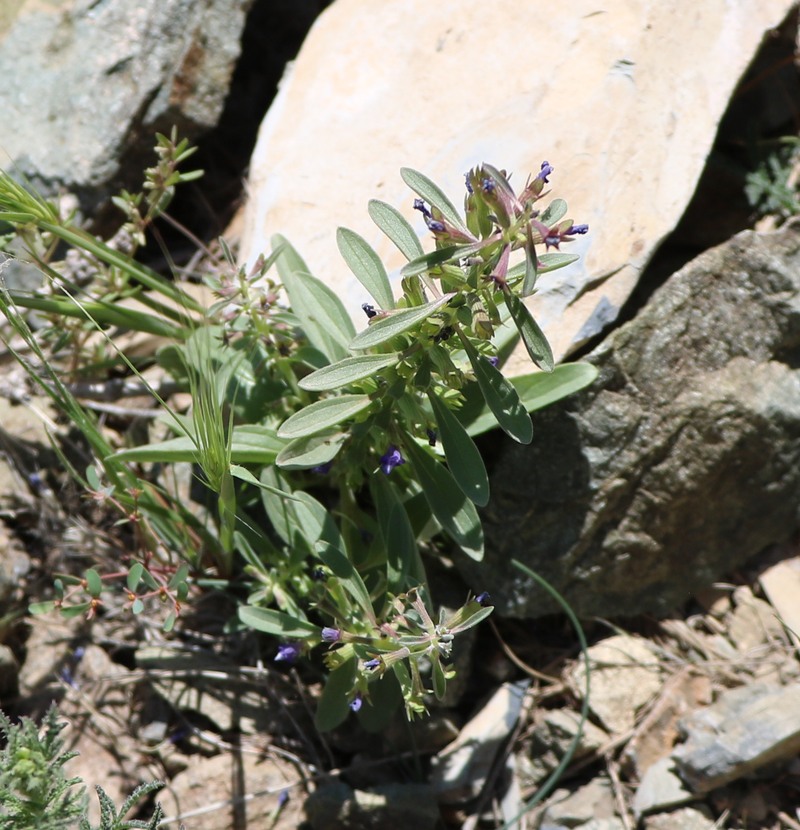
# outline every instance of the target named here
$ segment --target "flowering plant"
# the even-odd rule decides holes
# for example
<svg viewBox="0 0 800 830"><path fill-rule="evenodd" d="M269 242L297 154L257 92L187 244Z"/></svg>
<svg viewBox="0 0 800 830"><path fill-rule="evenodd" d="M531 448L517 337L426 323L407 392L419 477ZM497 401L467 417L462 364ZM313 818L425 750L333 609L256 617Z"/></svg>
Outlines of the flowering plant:
<svg viewBox="0 0 800 830"><path fill-rule="evenodd" d="M440 553L442 533L465 556L482 559L485 541L477 508L489 503L489 476L473 438L496 424L517 443L528 444L534 435L529 413L589 384L596 374L589 364L555 365L549 343L523 301L535 291L541 275L577 260L559 248L589 229L566 218L567 205L560 198L539 209L552 168L546 161L518 195L504 172L484 163L467 174L463 217L433 181L408 168L401 173L433 238L434 250L425 252L413 227L394 206L371 200L369 215L407 259L400 273L401 296L396 297L382 260L361 236L343 227L337 233L338 250L366 291L366 328L358 334L339 296L314 276L286 239L275 236L272 253L248 271L238 266L226 244L207 281L219 299L206 309L191 294L132 259L150 222L166 206L175 186L197 176L176 171L191 151L174 137L159 137L159 165L147 171L147 199L125 194L117 201L128 221L108 244L76 228L52 205L0 174L0 217L26 238L42 270L53 278L43 293L0 291L0 307L39 361L35 366L17 353L28 373L82 431L95 459L81 479L94 498L121 512L133 539L123 564L56 580L56 598L31 609L92 616L102 611L107 587L121 580L124 601L135 615L159 601L170 609L164 627L174 626L182 607L205 585L246 587L248 600L238 608L238 625L276 636L278 663L292 663L316 646L324 646L329 675L316 718L321 729L337 726L353 711L387 714L402 700L410 717L425 711L431 692L440 699L453 672L449 662L454 637L484 619L493 610L486 594L469 597L461 608L435 614L422 556ZM189 415L173 411L159 391L143 384L162 406L171 437L120 449L113 445L44 353L40 336L64 344L65 319L92 334L120 326L169 339L154 357L193 401ZM152 462L158 471L183 461L194 463L215 499L216 523L202 522L187 504L141 470ZM96 278L78 282L65 263L45 260L60 241L80 250ZM96 364L142 375L108 335L91 346ZM541 372L509 380L501 368L518 338ZM18 308L34 308L53 324L34 335ZM86 359L89 339L74 335L74 365Z"/></svg>

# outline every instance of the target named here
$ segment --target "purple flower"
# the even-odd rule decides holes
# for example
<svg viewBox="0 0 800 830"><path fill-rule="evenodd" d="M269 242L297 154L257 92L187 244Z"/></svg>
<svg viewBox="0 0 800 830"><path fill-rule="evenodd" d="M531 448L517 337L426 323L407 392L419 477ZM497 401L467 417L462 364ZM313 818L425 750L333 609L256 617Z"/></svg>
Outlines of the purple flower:
<svg viewBox="0 0 800 830"><path fill-rule="evenodd" d="M339 641L341 637L341 632L339 629L331 627L323 627L321 633L321 638L324 642L331 643L335 643Z"/></svg>
<svg viewBox="0 0 800 830"><path fill-rule="evenodd" d="M413 204L414 209L419 211L422 213L426 220L432 219L432 215L430 211L426 206L422 199L416 198Z"/></svg>
<svg viewBox="0 0 800 830"><path fill-rule="evenodd" d="M387 451L380 459L380 468L384 474L388 475L397 467L406 463L401 453L397 447L393 445L390 445Z"/></svg>
<svg viewBox="0 0 800 830"><path fill-rule="evenodd" d="M470 172L464 174L465 178L465 183L466 189L469 194L473 194L473 189L470 180Z"/></svg>
<svg viewBox="0 0 800 830"><path fill-rule="evenodd" d="M484 591L475 597L475 601L482 606L488 606L491 602L491 598L488 592Z"/></svg>
<svg viewBox="0 0 800 830"><path fill-rule="evenodd" d="M289 793L288 789L284 789L279 793L278 800L278 807L283 808L289 799Z"/></svg>
<svg viewBox="0 0 800 830"><path fill-rule="evenodd" d="M490 177L486 177L481 180L481 188L485 193L490 194L494 192L496 186L494 181Z"/></svg>
<svg viewBox="0 0 800 830"><path fill-rule="evenodd" d="M426 432L428 438L428 442L431 447L435 447L436 445L438 436L436 431L432 429L427 429Z"/></svg>
<svg viewBox="0 0 800 830"><path fill-rule="evenodd" d="M566 231L564 235L567 236L578 234L582 235L587 233L589 229L588 224L581 224L577 225L573 225Z"/></svg>
<svg viewBox="0 0 800 830"><path fill-rule="evenodd" d="M298 643L285 643L279 645L277 653L274 659L275 662L285 662L288 664L293 664L299 658L301 651L300 647Z"/></svg>
<svg viewBox="0 0 800 830"><path fill-rule="evenodd" d="M381 664L380 658L374 658L364 662L364 669L369 670L373 670L378 668Z"/></svg>
<svg viewBox="0 0 800 830"><path fill-rule="evenodd" d="M499 363L499 357L497 356L491 356L487 358L488 362L494 367L497 368Z"/></svg>
<svg viewBox="0 0 800 830"><path fill-rule="evenodd" d="M364 312L369 319L371 319L377 315L377 311L376 311L374 306L368 303L363 303L361 307Z"/></svg>
<svg viewBox="0 0 800 830"><path fill-rule="evenodd" d="M537 174L536 179L542 180L545 184L549 183L548 177L553 173L554 168L546 161L542 162L540 172Z"/></svg>
<svg viewBox="0 0 800 830"><path fill-rule="evenodd" d="M363 699L360 694L356 694L356 696L351 700L349 704L349 708L354 712L358 712L362 707L363 703Z"/></svg>
<svg viewBox="0 0 800 830"><path fill-rule="evenodd" d="M322 475L327 475L331 470L333 465L333 461L329 461L311 468L311 472L316 473Z"/></svg>

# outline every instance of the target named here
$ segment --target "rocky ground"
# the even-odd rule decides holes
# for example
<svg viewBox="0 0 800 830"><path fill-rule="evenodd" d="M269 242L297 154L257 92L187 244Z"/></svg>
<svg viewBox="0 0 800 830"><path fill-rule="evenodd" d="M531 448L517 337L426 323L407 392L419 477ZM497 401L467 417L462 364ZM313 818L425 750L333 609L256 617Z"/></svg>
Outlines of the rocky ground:
<svg viewBox="0 0 800 830"><path fill-rule="evenodd" d="M101 514L90 512L38 442L46 436L31 414L47 412L44 401L31 399L14 406L3 400L3 458L0 497L0 595L4 609L0 696L7 712L40 716L53 699L69 724L68 743L80 752L70 771L104 787L118 803L139 781L158 779L167 783L159 797L172 825L194 830L254 827L403 827L500 827L532 799L536 804L516 826L616 830L672 828L798 828L800 709L796 631L800 631L800 549L791 545L771 549L723 581L697 593L687 605L666 616L584 621L590 648L584 657L568 620L558 616L529 621L494 619L459 656L462 677L447 705L409 727L399 718L384 735L365 734L354 720L330 735L316 735L311 720L319 679L312 669L281 670L258 638L226 635L218 623L230 609L223 598L207 596L190 608L173 636L164 635L157 620L134 618L113 603L96 621L27 615L27 603L47 595L53 572L78 570L93 557L113 557L121 544ZM584 721L587 659L592 672Z"/></svg>

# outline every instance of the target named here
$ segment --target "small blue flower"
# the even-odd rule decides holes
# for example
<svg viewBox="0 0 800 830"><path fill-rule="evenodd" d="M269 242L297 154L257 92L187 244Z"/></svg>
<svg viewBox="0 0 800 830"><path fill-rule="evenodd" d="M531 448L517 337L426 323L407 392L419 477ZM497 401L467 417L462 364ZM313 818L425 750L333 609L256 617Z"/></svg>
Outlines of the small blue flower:
<svg viewBox="0 0 800 830"><path fill-rule="evenodd" d="M341 637L341 632L339 629L331 627L323 627L321 633L321 638L324 642L331 643L335 643L339 641Z"/></svg>
<svg viewBox="0 0 800 830"><path fill-rule="evenodd" d="M491 604L491 598L488 592L484 591L475 597L475 601L482 606L487 606Z"/></svg>
<svg viewBox="0 0 800 830"><path fill-rule="evenodd" d="M486 177L481 180L481 187L484 192L490 194L494 192L496 186L494 181L490 177Z"/></svg>
<svg viewBox="0 0 800 830"><path fill-rule="evenodd" d="M537 174L536 179L542 180L545 184L549 183L548 177L553 173L554 169L547 161L542 162L540 172Z"/></svg>
<svg viewBox="0 0 800 830"><path fill-rule="evenodd" d="M469 194L473 194L473 189L470 180L470 172L464 174L465 179L465 183L466 189Z"/></svg>
<svg viewBox="0 0 800 830"><path fill-rule="evenodd" d="M285 662L288 664L293 664L299 658L301 651L299 644L295 643L286 643L279 645L277 654L274 659L275 662Z"/></svg>
<svg viewBox="0 0 800 830"><path fill-rule="evenodd" d="M589 229L588 224L581 224L577 225L573 225L566 231L564 235L567 236L579 234L581 235L587 233Z"/></svg>
<svg viewBox="0 0 800 830"><path fill-rule="evenodd" d="M416 198L413 204L414 209L420 211L426 219L432 219L432 215L430 211L427 207L422 199Z"/></svg>
<svg viewBox="0 0 800 830"><path fill-rule="evenodd" d="M399 449L395 445L390 445L387 451L380 459L380 468L384 474L388 475L397 467L406 463Z"/></svg>
<svg viewBox="0 0 800 830"><path fill-rule="evenodd" d="M283 808L289 799L289 793L288 789L284 789L279 793L278 800L278 807Z"/></svg>
<svg viewBox="0 0 800 830"><path fill-rule="evenodd" d="M438 436L436 431L432 429L427 429L426 432L428 439L429 446L434 447L436 446Z"/></svg>
<svg viewBox="0 0 800 830"><path fill-rule="evenodd" d="M356 694L356 696L351 700L349 704L349 708L354 712L358 712L362 707L363 703L363 699L360 694Z"/></svg>
<svg viewBox="0 0 800 830"><path fill-rule="evenodd" d="M497 368L499 363L499 357L497 356L491 356L487 358L489 363L494 367Z"/></svg>
<svg viewBox="0 0 800 830"><path fill-rule="evenodd" d="M311 472L322 475L327 475L331 470L333 465L333 461L329 461L311 468Z"/></svg>
<svg viewBox="0 0 800 830"><path fill-rule="evenodd" d="M364 669L369 670L373 670L378 668L381 664L380 658L374 658L364 662Z"/></svg>

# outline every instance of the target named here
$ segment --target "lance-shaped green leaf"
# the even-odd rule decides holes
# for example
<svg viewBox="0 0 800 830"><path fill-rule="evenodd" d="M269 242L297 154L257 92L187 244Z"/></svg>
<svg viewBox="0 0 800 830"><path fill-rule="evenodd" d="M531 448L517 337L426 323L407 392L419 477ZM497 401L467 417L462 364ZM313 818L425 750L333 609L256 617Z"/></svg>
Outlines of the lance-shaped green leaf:
<svg viewBox="0 0 800 830"><path fill-rule="evenodd" d="M448 223L466 234L470 234L458 212L441 189L423 174L410 168L401 168L400 173L405 183L421 197L433 207L437 208Z"/></svg>
<svg viewBox="0 0 800 830"><path fill-rule="evenodd" d="M294 312L310 342L332 361L344 358L347 354L347 345L355 333L355 328L341 301L334 291L309 273L306 264L284 237L277 235L272 238L273 248L282 248L276 262L278 271Z"/></svg>
<svg viewBox="0 0 800 830"><path fill-rule="evenodd" d="M464 494L479 506L486 506L489 500L489 484L487 472L479 451L455 415L434 392L430 391L428 395L438 427L439 437L442 442L450 471Z"/></svg>
<svg viewBox="0 0 800 830"><path fill-rule="evenodd" d="M486 359L480 356L466 337L462 337L462 342L473 369L478 384L486 403L502 429L517 442L527 445L533 439L533 427L530 417L521 403L515 388L507 378Z"/></svg>
<svg viewBox="0 0 800 830"><path fill-rule="evenodd" d="M454 296L451 292L442 297L424 305L392 312L386 317L374 323L355 337L350 344L350 348L356 350L363 350L377 346L390 340L394 337L413 328L426 319L443 306Z"/></svg>
<svg viewBox="0 0 800 830"><path fill-rule="evenodd" d="M398 354L380 354L376 355L364 355L349 357L313 372L300 380L298 385L303 389L309 391L324 391L336 389L354 382L371 377L379 370L396 364L399 360Z"/></svg>
<svg viewBox="0 0 800 830"><path fill-rule="evenodd" d="M409 436L404 444L404 448L433 514L444 529L466 554L478 562L483 558L484 546L484 539L482 526L474 504L464 495L450 472L441 464L435 460Z"/></svg>
<svg viewBox="0 0 800 830"><path fill-rule="evenodd" d="M525 275L521 290L521 296L525 297L533 293L537 277L537 260L535 247L530 226L529 224L526 229L525 260Z"/></svg>
<svg viewBox="0 0 800 830"><path fill-rule="evenodd" d="M280 451L285 446L285 442L278 439L274 429L259 425L241 425L234 428L231 441L231 461L237 463L272 464ZM127 462L144 463L161 463L196 462L200 450L197 440L189 436L180 436L162 442L121 450L113 454L113 458Z"/></svg>
<svg viewBox="0 0 800 830"><path fill-rule="evenodd" d="M401 275L405 277L412 276L426 272L452 260L468 256L480 250L486 246L486 241L478 241L478 242L455 245L440 248L420 256L407 263L401 270Z"/></svg>
<svg viewBox="0 0 800 830"><path fill-rule="evenodd" d="M566 214L568 207L566 201L560 198L556 198L547 207L538 218L541 223L549 227L556 223Z"/></svg>
<svg viewBox="0 0 800 830"><path fill-rule="evenodd" d="M277 466L287 470L310 469L324 465L333 460L340 450L349 433L333 430L329 430L317 434L296 439L287 444L278 455L275 461Z"/></svg>
<svg viewBox="0 0 800 830"><path fill-rule="evenodd" d="M552 373L537 372L510 379L517 392L521 402L527 411L531 412L549 405L590 385L598 375L597 367L587 363L557 365ZM463 391L467 398L467 405L463 411L480 412L464 424L470 436L477 436L495 427L496 420L492 412L485 405L482 410L475 403L468 388Z"/></svg>
<svg viewBox="0 0 800 830"><path fill-rule="evenodd" d="M371 405L371 399L366 395L357 395L351 394L329 398L312 403L290 416L278 429L277 434L279 438L292 439L315 434L329 427L336 426L353 417Z"/></svg>
<svg viewBox="0 0 800 830"><path fill-rule="evenodd" d="M423 255L424 251L418 237L413 228L398 210L392 206L382 201L373 199L368 204L368 213L375 223L403 254L408 261Z"/></svg>
<svg viewBox="0 0 800 830"><path fill-rule="evenodd" d="M348 558L339 550L330 544L320 543L317 548L321 561L330 568L333 573L340 581L342 586L356 602L367 619L374 620L374 613L367 589L360 575Z"/></svg>
<svg viewBox="0 0 800 830"><path fill-rule="evenodd" d="M388 589L394 593L400 593L413 586L407 584L407 579L410 575L417 585L424 580L424 569L420 571L419 554L414 532L405 508L396 491L395 487L386 475L372 476L370 483L370 492L375 506L380 534L387 557L387 569ZM420 572L423 576L420 581Z"/></svg>
<svg viewBox="0 0 800 830"><path fill-rule="evenodd" d="M239 607L238 614L240 621L249 627L284 639L299 638L305 638L319 635L319 628L308 621L293 617L283 612L277 610L245 605Z"/></svg>
<svg viewBox="0 0 800 830"><path fill-rule="evenodd" d="M356 657L352 656L329 674L319 702L315 718L315 726L322 732L330 731L344 722L350 711L349 705L356 677L358 662Z"/></svg>
<svg viewBox="0 0 800 830"><path fill-rule="evenodd" d="M382 309L390 309L396 307L387 272L379 256L367 242L360 235L349 229L340 227L336 235L337 245L341 254L348 266L359 281L369 293L378 303Z"/></svg>
<svg viewBox="0 0 800 830"><path fill-rule="evenodd" d="M564 267L576 261L580 258L578 254L573 254L556 252L542 254L538 257L539 269L540 273L550 272L559 268Z"/></svg>
<svg viewBox="0 0 800 830"><path fill-rule="evenodd" d="M531 315L524 303L515 295L508 290L505 294L506 301L513 320L519 332L528 353L534 363L546 372L552 372L554 368L554 357L550 346L543 332Z"/></svg>

